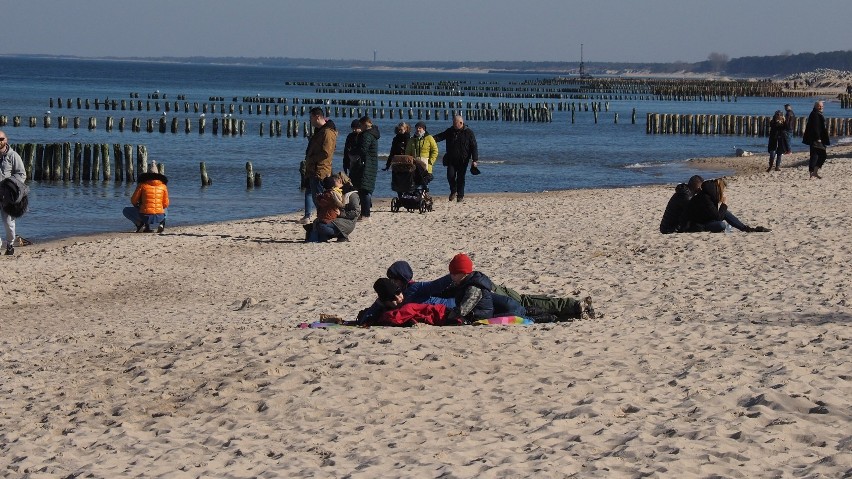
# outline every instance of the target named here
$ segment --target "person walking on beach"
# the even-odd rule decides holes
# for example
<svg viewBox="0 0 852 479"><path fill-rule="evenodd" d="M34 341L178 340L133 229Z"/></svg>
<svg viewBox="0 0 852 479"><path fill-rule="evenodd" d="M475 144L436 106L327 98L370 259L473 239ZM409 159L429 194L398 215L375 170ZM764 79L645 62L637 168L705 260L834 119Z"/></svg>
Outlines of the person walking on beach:
<svg viewBox="0 0 852 479"><path fill-rule="evenodd" d="M405 154L413 157L426 169L426 177L423 182L427 184L432 181L433 166L437 159L439 150L434 139L428 132L425 123L421 121L415 125L415 135L410 138L405 149Z"/></svg>
<svg viewBox="0 0 852 479"><path fill-rule="evenodd" d="M476 139L472 130L466 126L462 115L455 115L452 126L444 131L433 136L436 142L446 141L446 152L443 158L443 165L447 167L447 178L450 189L449 201L456 200L463 203L465 192L465 177L469 162L472 160L471 169L477 168L478 160L478 148Z"/></svg>
<svg viewBox="0 0 852 479"><path fill-rule="evenodd" d="M782 155L790 150L790 146L787 140L786 127L784 117L781 111L777 110L770 122L769 129L768 149L769 155L769 163L766 171L769 172L773 170L773 161L775 171L780 171L780 167Z"/></svg>
<svg viewBox="0 0 852 479"><path fill-rule="evenodd" d="M11 178L18 183L20 183L19 187L25 188L26 174L24 164L19 154L10 148L7 135L2 131L0 131L0 180L5 180ZM14 241L16 237L16 227L15 218L4 209L0 209L0 218L2 220L5 232L6 255L14 255Z"/></svg>
<svg viewBox="0 0 852 479"><path fill-rule="evenodd" d="M351 165L351 172L350 176L353 184L358 191L361 205L361 216L358 221L370 221L372 203L371 196L375 188L375 184L378 167L378 142L380 135L378 128L372 123L372 119L368 116L364 116L360 120L361 133L359 133L356 150L360 160Z"/></svg>
<svg viewBox="0 0 852 479"><path fill-rule="evenodd" d="M787 140L788 150L784 153L791 154L792 140L794 130L796 121L796 116L790 104L784 104L785 112L785 135Z"/></svg>
<svg viewBox="0 0 852 479"><path fill-rule="evenodd" d="M305 193L305 214L299 222L303 224L309 224L312 211L312 204L315 208L318 195L323 192L322 180L332 174L332 164L333 154L335 150L338 132L333 121L326 118L322 107L315 107L310 110L310 124L315 129L307 145L305 156L305 174L307 178L307 183Z"/></svg>
<svg viewBox="0 0 852 479"><path fill-rule="evenodd" d="M824 102L820 100L815 102L813 109L808 118L803 136L802 143L809 145L810 149L809 168L810 178L822 179L818 172L822 167L826 159L826 147L830 144L828 132L823 114Z"/></svg>
<svg viewBox="0 0 852 479"><path fill-rule="evenodd" d="M406 146L409 139L411 138L410 125L405 122L400 122L395 129L395 135L393 139L387 161L383 171L390 170L392 158L397 155L405 155Z"/></svg>

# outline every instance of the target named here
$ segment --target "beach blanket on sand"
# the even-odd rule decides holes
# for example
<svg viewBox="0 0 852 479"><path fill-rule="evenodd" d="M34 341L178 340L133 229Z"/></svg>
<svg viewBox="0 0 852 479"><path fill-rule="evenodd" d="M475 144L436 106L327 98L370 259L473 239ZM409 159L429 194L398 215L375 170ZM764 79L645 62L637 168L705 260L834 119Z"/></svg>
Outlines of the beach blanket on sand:
<svg viewBox="0 0 852 479"><path fill-rule="evenodd" d="M531 319L518 316L504 316L499 317L474 321L472 325L530 325L535 323ZM340 323L334 322L329 322L317 321L310 323L303 322L299 324L299 328L313 328L326 329L342 327L368 327L366 326L358 325L353 322L344 322ZM397 326L409 326L413 324L398 324Z"/></svg>

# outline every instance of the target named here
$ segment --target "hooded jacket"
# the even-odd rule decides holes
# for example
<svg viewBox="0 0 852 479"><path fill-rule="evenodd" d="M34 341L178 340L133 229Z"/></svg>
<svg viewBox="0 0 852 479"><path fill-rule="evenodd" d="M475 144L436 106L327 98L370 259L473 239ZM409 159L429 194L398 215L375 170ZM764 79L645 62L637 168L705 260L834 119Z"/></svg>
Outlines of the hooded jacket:
<svg viewBox="0 0 852 479"><path fill-rule="evenodd" d="M372 193L375 188L375 184L378 167L378 140L380 137L379 129L374 125L369 129L361 132L358 139L356 151L360 158L360 164L354 164L350 165L350 175L353 185L359 190Z"/></svg>
<svg viewBox="0 0 852 479"><path fill-rule="evenodd" d="M676 185L675 192L670 199L665 209L660 225L660 233L667 234L686 231L687 215L687 209L693 194L686 183Z"/></svg>
<svg viewBox="0 0 852 479"><path fill-rule="evenodd" d="M0 209L14 218L22 216L26 211L28 207L28 197L29 189L27 185L19 180L17 176L10 176L0 182Z"/></svg>
<svg viewBox="0 0 852 479"><path fill-rule="evenodd" d="M11 177L15 177L19 182L24 183L26 180L26 173L25 166L19 154L7 145L7 150L5 154L0 155L0 180L1 180Z"/></svg>
<svg viewBox="0 0 852 479"><path fill-rule="evenodd" d="M335 150L338 133L336 126L333 121L327 120L323 126L315 130L308 143L305 155L305 172L307 177L313 177L321 180L332 175L332 166L333 154Z"/></svg>
<svg viewBox="0 0 852 479"><path fill-rule="evenodd" d="M140 174L138 178L139 183L131 198L131 203L138 206L140 214L147 215L163 214L165 209L169 207L169 203L168 190L166 185L168 180L165 176L158 173L149 172Z"/></svg>
<svg viewBox="0 0 852 479"><path fill-rule="evenodd" d="M437 159L439 152L437 144L434 138L427 132L426 132L423 137L414 136L409 139L405 149L405 154L417 158L427 158L427 172L431 174L433 171L433 166Z"/></svg>

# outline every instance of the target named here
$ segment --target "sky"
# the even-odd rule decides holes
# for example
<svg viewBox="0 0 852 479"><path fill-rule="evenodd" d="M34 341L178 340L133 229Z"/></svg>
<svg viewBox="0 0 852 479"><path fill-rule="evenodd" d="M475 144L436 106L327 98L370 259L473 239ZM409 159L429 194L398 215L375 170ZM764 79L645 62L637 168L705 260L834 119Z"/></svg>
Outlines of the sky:
<svg viewBox="0 0 852 479"><path fill-rule="evenodd" d="M715 51L730 58L844 50L852 50L852 0L487 0L425 0L406 2L383 0L336 1L313 0L0 0L0 15L3 27L0 54L44 54L102 57L221 56L372 60L374 55L381 61L542 61L579 62L581 45L585 62L699 62Z"/></svg>

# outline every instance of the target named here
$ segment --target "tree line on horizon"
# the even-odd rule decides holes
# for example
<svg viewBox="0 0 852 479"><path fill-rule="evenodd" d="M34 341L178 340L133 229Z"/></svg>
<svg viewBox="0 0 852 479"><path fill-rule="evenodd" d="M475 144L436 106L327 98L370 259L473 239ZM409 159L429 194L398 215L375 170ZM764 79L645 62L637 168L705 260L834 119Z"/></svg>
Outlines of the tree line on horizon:
<svg viewBox="0 0 852 479"><path fill-rule="evenodd" d="M771 56L752 56L729 59L726 54L712 52L705 61L691 63L682 61L665 63L639 62L584 62L584 69L587 74L598 75L634 72L645 72L657 74L694 73L716 73L739 76L761 76L765 77L782 76L822 69L852 71L852 50L815 53L786 54ZM538 61L375 61L344 59L319 59L276 57L214 57L192 56L188 57L102 57L103 59L149 61L162 61L203 64L208 63L278 67L354 68L369 68L373 67L431 69L445 70L472 69L496 71L577 74L579 69L579 62ZM32 55L30 56L57 57L54 55Z"/></svg>

